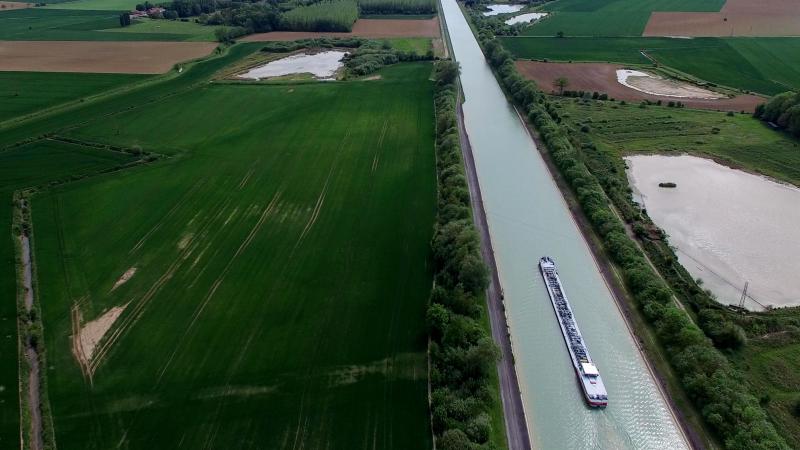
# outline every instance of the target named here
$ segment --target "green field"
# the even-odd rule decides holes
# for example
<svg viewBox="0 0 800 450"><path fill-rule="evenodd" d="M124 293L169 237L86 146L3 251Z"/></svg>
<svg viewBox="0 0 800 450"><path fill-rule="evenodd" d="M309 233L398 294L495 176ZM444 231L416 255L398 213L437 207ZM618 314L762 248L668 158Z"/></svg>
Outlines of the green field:
<svg viewBox="0 0 800 450"><path fill-rule="evenodd" d="M15 264L11 225L11 201L13 190L65 179L75 175L85 175L133 161L132 157L125 154L104 151L51 141L39 141L9 150L0 152L0 215L3 219L2 234L7 237L0 241L0 295L7 300L0 304L0 347L0 360L6 362L0 366L0 410L0 448L19 448L19 402L17 365L11 362L17 360L17 331L15 295Z"/></svg>
<svg viewBox="0 0 800 450"><path fill-rule="evenodd" d="M717 12L724 4L726 0L559 0L545 5L542 9L551 13L549 17L525 29L523 34L534 36L553 36L560 31L569 36L641 36L652 11Z"/></svg>
<svg viewBox="0 0 800 450"><path fill-rule="evenodd" d="M750 115L738 115L730 116L719 112L681 109L652 106L643 109L635 105L620 105L610 102L577 102L571 99L558 99L559 113L577 130L584 124L589 126L591 139L604 149L620 155L631 153L686 153L704 155L727 161L731 165L747 168L800 186L800 143L783 133L771 129Z"/></svg>
<svg viewBox="0 0 800 450"><path fill-rule="evenodd" d="M429 63L387 67L379 81L277 85L205 85L150 104L143 97L134 110L109 117L99 114L110 106L90 105L73 120L95 113L84 126L64 132L74 138L132 146L175 156L156 164L74 182L33 198L37 261L48 354L48 380L58 446L63 449L150 448L323 448L430 448L424 315L431 282L428 254L435 208L432 89ZM94 373L92 386L85 381L70 351L70 309L76 301L88 322L111 306L128 305L116 326L123 331ZM134 277L112 292L113 283L130 267L138 267ZM67 119L54 117L43 121L57 127Z"/></svg>
<svg viewBox="0 0 800 450"><path fill-rule="evenodd" d="M184 22L177 20L166 20L136 19L129 27L116 27L99 31L111 33L156 34L179 35L185 35L185 41L215 41L216 39L214 32L217 27L203 25L192 21L188 22Z"/></svg>
<svg viewBox="0 0 800 450"><path fill-rule="evenodd" d="M800 38L706 38L684 39L655 38L542 38L508 37L502 39L503 44L519 59L544 59L560 61L589 61L612 62L627 64L652 64L641 52L643 51L660 63L701 79L725 86L772 95L792 89L800 88L800 58L788 58L787 55L800 54Z"/></svg>
<svg viewBox="0 0 800 450"><path fill-rule="evenodd" d="M93 95L127 84L146 79L149 76L120 74L59 73L23 72L0 72L0 122L16 117L32 113L45 108L50 108L66 102L78 100Z"/></svg>
<svg viewBox="0 0 800 450"><path fill-rule="evenodd" d="M98 11L34 8L4 11L0 16L0 40L77 40L110 41L118 40L131 41L169 41L202 40L197 38L202 33L187 33L188 26L178 30L173 29L174 25L165 25L165 30L144 27L134 32L110 32L119 29L119 11Z"/></svg>
<svg viewBox="0 0 800 450"><path fill-rule="evenodd" d="M52 3L48 2L47 8L78 10L93 10L97 11L101 10L118 11L129 11L134 9L136 4L141 2L136 0L70 0L57 3Z"/></svg>

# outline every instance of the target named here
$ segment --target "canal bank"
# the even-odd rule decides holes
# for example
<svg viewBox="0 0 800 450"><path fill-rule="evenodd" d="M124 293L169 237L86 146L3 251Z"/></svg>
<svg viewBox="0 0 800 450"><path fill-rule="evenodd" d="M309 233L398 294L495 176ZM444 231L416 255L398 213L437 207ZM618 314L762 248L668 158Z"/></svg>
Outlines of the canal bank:
<svg viewBox="0 0 800 450"><path fill-rule="evenodd" d="M527 408L527 424L534 446L540 448L687 448L686 443L641 356L585 242L525 127L505 98L456 2L444 0L442 6L454 57L462 66L461 82L466 100L463 105L465 126L471 145L499 275L502 281L522 400ZM546 253L556 259L587 342L609 387L611 405L605 410L589 410L582 401L551 307L546 301L546 291L536 271L537 259Z"/></svg>

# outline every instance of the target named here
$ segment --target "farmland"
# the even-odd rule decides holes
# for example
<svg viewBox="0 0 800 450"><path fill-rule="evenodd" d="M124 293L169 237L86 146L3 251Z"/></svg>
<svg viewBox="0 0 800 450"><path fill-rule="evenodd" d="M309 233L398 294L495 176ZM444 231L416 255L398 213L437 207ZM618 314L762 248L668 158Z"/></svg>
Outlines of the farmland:
<svg viewBox="0 0 800 450"><path fill-rule="evenodd" d="M196 35L185 33L183 29L178 32L166 32L166 29L144 29L140 32L109 32L108 30L119 29L119 11L94 11L36 8L3 11L0 15L0 40L19 40L38 41L55 40L118 41L176 41L191 40Z"/></svg>
<svg viewBox="0 0 800 450"><path fill-rule="evenodd" d="M726 0L669 0L665 1L653 0L638 1L634 0L604 0L588 2L584 0L560 0L544 5L543 10L551 13L550 17L526 29L524 34L534 36L553 36L560 31L569 36L641 36L652 11L719 11Z"/></svg>
<svg viewBox="0 0 800 450"><path fill-rule="evenodd" d="M37 262L50 369L48 378L59 448L110 448L122 441L129 448L201 446L278 447L285 443L315 447L324 442L338 448L386 447L427 449L429 428L427 411L424 314L431 278L427 262L435 205L430 64L404 64L383 70L381 81L264 86L219 84L191 89L149 105L148 97L159 98L157 84L141 100L132 93L87 106L71 120L90 120L86 125L65 133L71 138L141 148L174 156L156 164L67 184L33 198ZM72 306L77 303L85 324L113 306L127 306L113 329L122 331L92 364L92 386L88 385L70 350ZM125 99L144 106L110 117L97 115ZM56 116L22 128L31 131L68 123L68 118ZM178 86L190 80L214 60L192 67ZM112 285L133 266L139 270L116 290ZM309 130L308 123L327 124Z"/></svg>
<svg viewBox="0 0 800 450"><path fill-rule="evenodd" d="M539 38L510 37L503 39L503 43L516 57L524 59L545 59L561 61L588 61L613 62L625 64L647 64L651 62L642 54L642 50L662 65L671 67L700 79L734 88L771 95L800 87L800 60L782 56L800 53L800 39L790 38L708 38L686 39L652 38Z"/></svg>
<svg viewBox="0 0 800 450"><path fill-rule="evenodd" d="M50 141L40 141L0 153L0 195L4 199L0 204L0 216L4 217L2 228L6 236L11 236L11 200L12 190L88 174L129 162L134 159L128 155L98 150ZM14 388L18 383L17 366L9 361L16 361L17 349L16 309L14 301L6 301L0 307L0 335L5 336L0 343L0 357L9 363L0 366L0 386L4 387L0 392L0 402L3 406L0 410L0 447L7 448L17 447L20 433L19 426L18 391ZM6 300L15 298L14 251L11 239L2 239L0 243L0 292Z"/></svg>
<svg viewBox="0 0 800 450"><path fill-rule="evenodd" d="M167 35L172 37L179 36L183 36L185 41L216 41L214 31L216 27L199 24L191 21L185 22L174 20L137 19L133 21L132 25L125 27L116 27L100 30L102 32L120 34L126 34L130 33L135 35L144 34L148 34Z"/></svg>
<svg viewBox="0 0 800 450"><path fill-rule="evenodd" d="M48 2L47 8L74 10L83 10L98 11L102 10L115 11L128 11L133 9L138 2L137 0L72 0L70 1L64 1L56 3L52 3Z"/></svg>
<svg viewBox="0 0 800 450"><path fill-rule="evenodd" d="M146 79L146 76L121 74L86 74L64 73L12 72L0 72L0 122L19 116L29 114L41 109L53 107L66 102L78 100L87 96L94 95L130 83Z"/></svg>

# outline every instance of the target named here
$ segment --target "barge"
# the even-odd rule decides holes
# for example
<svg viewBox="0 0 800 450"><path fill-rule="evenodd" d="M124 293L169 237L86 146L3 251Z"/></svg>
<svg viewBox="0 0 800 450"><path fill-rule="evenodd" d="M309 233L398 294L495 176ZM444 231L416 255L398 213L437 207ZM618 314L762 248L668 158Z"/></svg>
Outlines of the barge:
<svg viewBox="0 0 800 450"><path fill-rule="evenodd" d="M608 395L599 372L592 360L576 322L570 305L560 280L554 261L550 257L546 256L540 259L539 264L540 271L543 278L566 345L577 377L587 403L593 407L605 407L608 403Z"/></svg>

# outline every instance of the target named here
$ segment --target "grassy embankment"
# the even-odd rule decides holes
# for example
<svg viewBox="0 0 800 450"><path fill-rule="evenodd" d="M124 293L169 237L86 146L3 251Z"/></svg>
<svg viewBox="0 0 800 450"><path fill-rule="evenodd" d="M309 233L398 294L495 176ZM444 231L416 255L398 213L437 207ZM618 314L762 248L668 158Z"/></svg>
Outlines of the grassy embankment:
<svg viewBox="0 0 800 450"><path fill-rule="evenodd" d="M166 101L73 130L69 136L184 155L164 164L70 185L33 201L41 295L51 299L44 311L50 362L50 391L60 448L115 445L126 433L129 446L175 445L184 437L194 442L280 443L296 436L308 445L327 441L354 448L366 441L406 448L426 447L427 412L423 318L430 278L426 263L434 206L431 90L428 63L390 67L379 82L277 86L213 86L178 95ZM131 303L117 323L126 330L99 367L90 391L69 352L69 307L77 299L88 321L110 306ZM130 281L110 294L110 287L121 274L134 265L139 270ZM152 134L146 124L159 117L170 117L171 126ZM327 126L308 130L309 119ZM75 410L92 411L88 416L74 416Z"/></svg>
<svg viewBox="0 0 800 450"><path fill-rule="evenodd" d="M603 0L588 2L584 0L558 0L544 5L540 10L549 12L550 16L524 31L524 34L534 36L553 36L560 31L572 36L641 36L652 11L717 12L725 4L724 0Z"/></svg>
<svg viewBox="0 0 800 450"><path fill-rule="evenodd" d="M792 89L800 88L800 59L785 58L789 54L800 54L800 39L792 38L705 38L687 39L618 37L602 38L542 38L506 37L501 39L504 46L518 58L557 61L589 61L651 66L652 62L642 54L642 50L659 63L699 79L733 88L772 95Z"/></svg>

